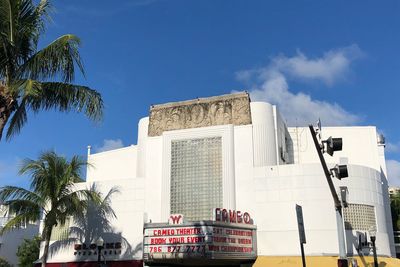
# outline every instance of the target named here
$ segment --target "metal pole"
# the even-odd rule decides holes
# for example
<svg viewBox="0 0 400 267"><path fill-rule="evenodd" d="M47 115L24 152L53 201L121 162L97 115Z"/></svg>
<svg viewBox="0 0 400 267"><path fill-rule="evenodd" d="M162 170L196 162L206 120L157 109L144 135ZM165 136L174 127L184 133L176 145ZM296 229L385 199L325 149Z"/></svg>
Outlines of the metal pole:
<svg viewBox="0 0 400 267"><path fill-rule="evenodd" d="M301 251L302 261L303 267L306 267L305 257L304 248L304 244L306 243L306 239L304 225L303 215L301 206L296 204L296 212L298 228L300 245Z"/></svg>
<svg viewBox="0 0 400 267"><path fill-rule="evenodd" d="M347 238L345 224L343 213L343 209L345 206L344 207L343 202L341 198L341 213L340 211L341 217L342 229L344 241L343 242L344 244L345 254L347 257Z"/></svg>
<svg viewBox="0 0 400 267"><path fill-rule="evenodd" d="M305 267L306 267L305 255L304 250L304 245L301 241L300 243L301 247L302 262L302 266Z"/></svg>
<svg viewBox="0 0 400 267"><path fill-rule="evenodd" d="M375 236L371 236L371 240L373 249L374 265L374 267L378 267L378 262L377 258L376 247L375 242L376 238Z"/></svg>
<svg viewBox="0 0 400 267"><path fill-rule="evenodd" d="M320 145L317 139L315 131L313 126L309 124L309 127L314 143L316 149L328 184L329 188L335 204L336 214L336 218L338 234L339 256L338 262L338 266L348 266L347 257L346 258L345 240L344 236L345 236L343 225L342 212L342 206L336 191L328 168L324 157L322 153Z"/></svg>
<svg viewBox="0 0 400 267"><path fill-rule="evenodd" d="M331 177L331 175L328 168L324 157L322 153L321 148L317 139L315 131L312 125L310 125L309 128L318 154L326 179L336 207L340 207L341 209L341 204L333 183Z"/></svg>
<svg viewBox="0 0 400 267"><path fill-rule="evenodd" d="M339 258L342 259L346 259L346 253L345 238L343 224L342 213L342 209L340 208L336 208L336 218L338 233L339 252Z"/></svg>
<svg viewBox="0 0 400 267"><path fill-rule="evenodd" d="M98 246L98 257L97 262L98 260L98 266L101 267L101 253L102 247L100 246Z"/></svg>

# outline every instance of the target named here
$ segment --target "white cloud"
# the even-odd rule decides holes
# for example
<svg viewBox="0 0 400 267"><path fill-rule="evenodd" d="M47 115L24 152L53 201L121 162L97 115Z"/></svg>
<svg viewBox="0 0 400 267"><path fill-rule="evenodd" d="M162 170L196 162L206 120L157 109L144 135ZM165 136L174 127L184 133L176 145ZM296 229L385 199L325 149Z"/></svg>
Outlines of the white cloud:
<svg viewBox="0 0 400 267"><path fill-rule="evenodd" d="M351 46L336 50L332 50L325 53L322 57L310 59L305 55L299 51L298 51L296 56L290 58L283 56L276 57L272 63L274 68L279 70L295 78L306 79L319 80L323 82L327 85L331 85L338 81L342 80L349 72L352 61L363 54L357 45L351 45Z"/></svg>
<svg viewBox="0 0 400 267"><path fill-rule="evenodd" d="M387 173L388 181L389 185L394 186L400 186L400 162L396 160L386 160Z"/></svg>
<svg viewBox="0 0 400 267"><path fill-rule="evenodd" d="M106 139L104 140L103 141L103 145L99 147L96 147L96 152L102 152L110 150L112 150L124 147L123 143L121 139L114 139L116 140L110 139Z"/></svg>
<svg viewBox="0 0 400 267"><path fill-rule="evenodd" d="M361 50L355 45L340 49L328 51L322 57L318 58L310 59L300 52L294 57L279 56L272 59L270 64L266 68L241 71L236 74L237 79L242 81L255 83L250 93L253 101L266 101L277 105L279 109L283 114L289 125L305 125L315 122L320 118L324 125L348 125L355 124L360 121L360 117L345 110L339 104L316 100L309 95L302 92L294 93L289 90L288 79L304 80L309 81L319 81L329 86L336 82L344 79L349 72L351 62L362 54Z"/></svg>

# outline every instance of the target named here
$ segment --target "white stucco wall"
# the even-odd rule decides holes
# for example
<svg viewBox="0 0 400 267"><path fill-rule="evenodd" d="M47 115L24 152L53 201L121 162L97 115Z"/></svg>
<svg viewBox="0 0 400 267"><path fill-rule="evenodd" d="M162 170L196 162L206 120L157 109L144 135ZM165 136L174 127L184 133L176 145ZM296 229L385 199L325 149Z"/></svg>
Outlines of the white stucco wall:
<svg viewBox="0 0 400 267"><path fill-rule="evenodd" d="M100 181L114 179L127 179L136 177L136 169L137 146L131 145L131 146L99 153L88 155L88 161L90 165L87 169L87 174L86 181L90 183L94 181Z"/></svg>
<svg viewBox="0 0 400 267"><path fill-rule="evenodd" d="M17 250L24 240L25 239L31 239L39 234L39 224L30 224L25 227L21 228L17 228L4 234L0 236L0 257L6 259L9 263L15 265L13 266L18 266L18 259L16 255Z"/></svg>

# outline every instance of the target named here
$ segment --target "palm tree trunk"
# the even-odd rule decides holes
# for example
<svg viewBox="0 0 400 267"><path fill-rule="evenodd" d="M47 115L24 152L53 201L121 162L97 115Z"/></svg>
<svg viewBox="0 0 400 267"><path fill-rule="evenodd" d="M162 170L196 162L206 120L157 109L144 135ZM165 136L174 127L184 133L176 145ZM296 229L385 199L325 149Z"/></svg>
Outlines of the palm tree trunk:
<svg viewBox="0 0 400 267"><path fill-rule="evenodd" d="M50 229L46 231L45 239L45 243L44 250L42 257L42 262L41 266L44 267L46 266L48 256L49 248L50 239L51 237L52 227L50 227Z"/></svg>
<svg viewBox="0 0 400 267"><path fill-rule="evenodd" d="M14 103L14 99L5 93L5 87L0 84L0 141L1 141L4 128L13 110Z"/></svg>
<svg viewBox="0 0 400 267"><path fill-rule="evenodd" d="M0 141L2 138L2 136L4 128L9 118L9 113L2 107L0 107Z"/></svg>

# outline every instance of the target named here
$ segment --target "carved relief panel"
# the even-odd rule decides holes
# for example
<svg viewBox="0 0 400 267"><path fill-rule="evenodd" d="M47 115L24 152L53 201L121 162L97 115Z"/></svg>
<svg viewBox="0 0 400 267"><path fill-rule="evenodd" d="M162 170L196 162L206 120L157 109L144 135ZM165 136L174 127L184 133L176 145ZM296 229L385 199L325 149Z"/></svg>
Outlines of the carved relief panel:
<svg viewBox="0 0 400 267"><path fill-rule="evenodd" d="M150 108L149 130L148 132L149 136L159 136L165 131L202 127L228 124L241 125L251 124L250 103L250 99L248 93L238 93L215 97L205 98L201 98L193 100L165 104L155 105Z"/></svg>

